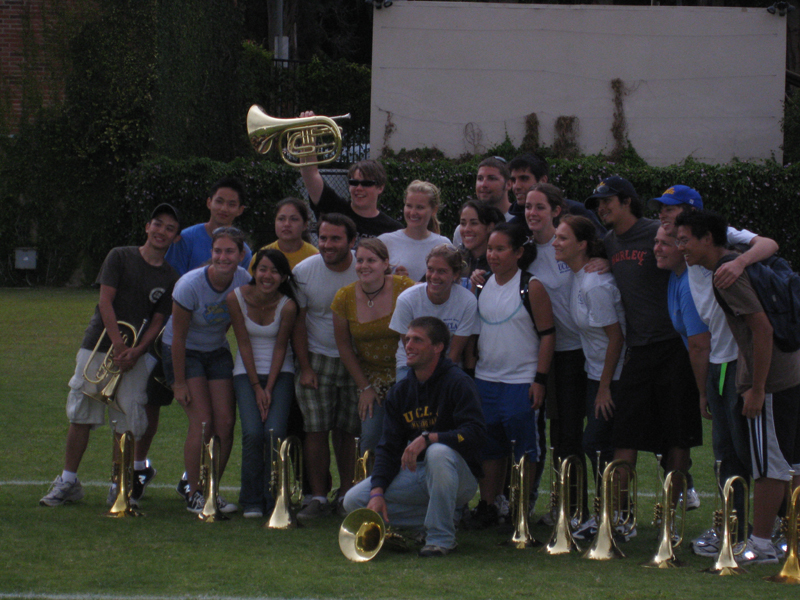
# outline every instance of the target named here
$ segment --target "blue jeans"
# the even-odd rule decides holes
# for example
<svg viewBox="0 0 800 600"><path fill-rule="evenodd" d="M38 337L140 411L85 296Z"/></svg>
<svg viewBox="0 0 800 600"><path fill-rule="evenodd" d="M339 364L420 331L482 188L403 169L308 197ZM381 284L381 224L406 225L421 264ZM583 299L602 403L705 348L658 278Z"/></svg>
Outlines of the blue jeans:
<svg viewBox="0 0 800 600"><path fill-rule="evenodd" d="M462 507L474 497L478 487L478 483L462 456L455 450L443 444L434 443L426 451L424 461L417 463L416 471L401 470L385 491L385 498L390 525L426 531L426 544L451 549L456 546L455 533L455 519L456 507ZM364 480L349 490L344 498L344 507L348 513L367 506L372 485L371 477Z"/></svg>
<svg viewBox="0 0 800 600"><path fill-rule="evenodd" d="M380 406L376 401L373 405L373 417L368 416L365 420L361 422L360 447L360 451L362 454L367 450L374 451L381 438L383 427L383 422L385 411L384 404L385 406L385 398Z"/></svg>
<svg viewBox="0 0 800 600"><path fill-rule="evenodd" d="M709 410L712 415L712 444L715 460L721 461L720 470L721 486L730 476L739 475L749 482L751 471L750 443L747 418L741 414L743 402L736 389L737 360L726 364L723 378L723 365L710 363L706 388ZM734 492L734 505L740 515L744 513L744 495L740 486L736 486Z"/></svg>
<svg viewBox="0 0 800 600"><path fill-rule="evenodd" d="M272 394L272 399L267 419L263 422L255 398L255 394L246 374L234 376L233 381L242 427L242 450L241 483L239 501L243 509L258 509L265 513L272 509L274 501L270 492L271 461L269 449L271 428L275 438L285 438L289 412L293 398L294 382L294 373L282 372L278 375ZM267 376L258 376L262 387L267 381Z"/></svg>

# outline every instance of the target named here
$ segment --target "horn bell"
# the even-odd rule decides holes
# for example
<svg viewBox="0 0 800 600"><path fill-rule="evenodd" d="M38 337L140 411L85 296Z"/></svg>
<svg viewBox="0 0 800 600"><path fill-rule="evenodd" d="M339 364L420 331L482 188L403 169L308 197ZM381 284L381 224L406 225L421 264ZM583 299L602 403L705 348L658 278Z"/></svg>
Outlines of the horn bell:
<svg viewBox="0 0 800 600"><path fill-rule="evenodd" d="M386 535L386 526L380 514L370 509L362 508L352 512L344 519L339 531L339 546L345 557L354 562L367 562L377 555L383 545Z"/></svg>

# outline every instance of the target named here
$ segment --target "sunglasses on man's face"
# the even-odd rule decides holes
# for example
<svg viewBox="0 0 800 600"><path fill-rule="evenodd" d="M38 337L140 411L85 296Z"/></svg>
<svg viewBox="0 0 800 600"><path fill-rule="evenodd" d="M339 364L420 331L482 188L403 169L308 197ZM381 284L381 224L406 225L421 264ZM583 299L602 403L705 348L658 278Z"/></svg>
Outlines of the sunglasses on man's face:
<svg viewBox="0 0 800 600"><path fill-rule="evenodd" d="M359 185L364 188L367 188L375 186L377 182L374 180L369 180L349 179L348 182L350 187L358 187Z"/></svg>

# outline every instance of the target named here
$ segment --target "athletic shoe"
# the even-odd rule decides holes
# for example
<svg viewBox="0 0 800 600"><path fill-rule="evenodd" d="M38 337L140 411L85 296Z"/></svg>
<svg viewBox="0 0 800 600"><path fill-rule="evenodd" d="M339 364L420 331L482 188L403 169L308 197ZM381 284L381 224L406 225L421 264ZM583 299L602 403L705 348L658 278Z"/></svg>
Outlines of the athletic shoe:
<svg viewBox="0 0 800 600"><path fill-rule="evenodd" d="M452 552L456 550L456 547L449 549L434 545L426 545L419 551L418 556L423 558L432 557L443 557Z"/></svg>
<svg viewBox="0 0 800 600"><path fill-rule="evenodd" d="M315 498L304 508L297 513L297 520L312 520L330 513L329 503L327 502L323 504L321 501Z"/></svg>
<svg viewBox="0 0 800 600"><path fill-rule="evenodd" d="M344 506L344 498L340 496L336 502L335 509L337 515L341 517L346 517L348 513L347 512Z"/></svg>
<svg viewBox="0 0 800 600"><path fill-rule="evenodd" d="M754 564L777 564L779 560L776 549L772 543L769 543L767 547L763 548L756 545L750 537L743 552L735 558L738 565L743 566Z"/></svg>
<svg viewBox="0 0 800 600"><path fill-rule="evenodd" d="M688 488L686 495L686 511L690 511L699 508L701 504L700 499L698 494L694 488Z"/></svg>
<svg viewBox="0 0 800 600"><path fill-rule="evenodd" d="M237 505L227 502L221 495L217 495L217 506L220 512L227 514L234 513L238 510Z"/></svg>
<svg viewBox="0 0 800 600"><path fill-rule="evenodd" d="M496 496L494 504L497 508L498 516L502 521L507 521L510 517L510 504L508 500L505 495L501 494Z"/></svg>
<svg viewBox="0 0 800 600"><path fill-rule="evenodd" d="M263 518L263 511L259 508L253 507L243 509L243 518Z"/></svg>
<svg viewBox="0 0 800 600"><path fill-rule="evenodd" d="M205 503L205 499L200 491L196 491L189 498L187 494L186 500L187 510L195 514L200 514L203 510Z"/></svg>
<svg viewBox="0 0 800 600"><path fill-rule="evenodd" d="M596 536L598 528L596 517L591 517L573 532L573 538L579 540L592 540ZM632 538L637 536L637 531L635 527L631 528L626 525L617 525L615 528L615 536L620 540L627 543Z"/></svg>
<svg viewBox="0 0 800 600"><path fill-rule="evenodd" d="M52 507L80 500L84 497L84 491L78 478L73 482L64 482L60 474L53 482L46 495L40 499L39 504Z"/></svg>
<svg viewBox="0 0 800 600"><path fill-rule="evenodd" d="M471 519L465 524L467 529L477 530L495 526L499 524L499 512L498 507L494 503L489 504L482 499L474 510L471 513Z"/></svg>
<svg viewBox="0 0 800 600"><path fill-rule="evenodd" d="M691 546L693 552L697 555L707 557L716 557L719 553L721 542L716 530L713 526L707 530L692 542Z"/></svg>
<svg viewBox="0 0 800 600"><path fill-rule="evenodd" d="M118 495L117 487L117 483L111 483L108 494L106 503L108 507L112 507L115 503ZM131 496L129 499L129 503L132 508L138 508L138 501Z"/></svg>
<svg viewBox="0 0 800 600"><path fill-rule="evenodd" d="M148 458L144 469L134 471L134 477L133 490L131 495L131 499L139 501L143 496L146 488L156 475L157 473Z"/></svg>
<svg viewBox="0 0 800 600"><path fill-rule="evenodd" d="M189 497L190 487L189 489L188 477L185 471L176 487L177 492L184 500L188 501Z"/></svg>

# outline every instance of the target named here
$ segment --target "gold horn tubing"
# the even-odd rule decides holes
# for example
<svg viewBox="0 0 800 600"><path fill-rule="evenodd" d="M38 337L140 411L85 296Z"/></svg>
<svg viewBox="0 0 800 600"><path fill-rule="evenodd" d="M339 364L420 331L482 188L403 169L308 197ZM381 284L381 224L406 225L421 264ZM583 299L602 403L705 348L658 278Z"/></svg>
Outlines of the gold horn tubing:
<svg viewBox="0 0 800 600"><path fill-rule="evenodd" d="M204 454L207 456L207 479L204 487L205 499L203 510L199 513L198 518L204 522L208 523L225 520L229 518L220 511L218 502L219 488L220 454L220 441L219 436L214 435L205 446Z"/></svg>
<svg viewBox="0 0 800 600"><path fill-rule="evenodd" d="M111 345L105 354L101 363L93 377L89 373L89 367L95 358L102 343L107 335L107 329L104 329L90 355L84 368L83 375L86 381L99 387L100 391L96 393L83 392L85 395L108 406L121 413L126 414L116 401L115 396L120 381L123 374L113 361L113 345ZM116 322L124 343L130 347L135 347L139 335L146 325L147 321L145 319L139 332L129 323L122 321Z"/></svg>
<svg viewBox="0 0 800 600"><path fill-rule="evenodd" d="M768 581L786 584L800 584L800 562L798 559L798 530L800 514L800 508L798 504L800 501L800 487L796 487L791 495L791 500L787 508L787 513L788 531L786 532L787 546L787 553L785 562L781 570L778 574L763 578ZM791 479L788 485L792 485Z"/></svg>
<svg viewBox="0 0 800 600"><path fill-rule="evenodd" d="M366 450L362 455L360 452L360 438L356 437L355 440L355 466L353 484L356 484L370 476L373 464L374 464L374 455L372 451Z"/></svg>
<svg viewBox="0 0 800 600"><path fill-rule="evenodd" d="M549 542L542 550L548 554L557 555L581 551L572 535L571 524L575 517L580 524L582 515L582 510L580 506L580 500L583 495L583 463L579 456L573 455L566 458L561 462L557 493L559 504L557 508L557 519ZM570 506L572 502L572 488L575 488L578 501L578 506L575 513L570 513Z"/></svg>
<svg viewBox="0 0 800 600"><path fill-rule="evenodd" d="M636 472L631 464L623 460L618 459L609 463L604 470L602 480L602 488L601 513L598 522L598 530L589 550L584 554L584 558L595 560L607 560L626 557L618 546L615 534L615 529L620 526L630 529L636 526L635 510L636 506ZM622 489L619 480L623 474L627 485ZM626 512L623 508L623 500L626 500Z"/></svg>
<svg viewBox="0 0 800 600"><path fill-rule="evenodd" d="M532 479L531 470L532 466L529 457L524 453L518 462L514 460L514 451L515 441L512 441L512 452L511 456L512 468L510 478L511 509L513 518L514 530L511 538L500 544L520 549L542 545L531 535L528 520L529 515L528 506Z"/></svg>
<svg viewBox="0 0 800 600"><path fill-rule="evenodd" d="M281 443L277 461L278 485L279 489L274 508L266 527L270 529L292 529L297 527L297 522L292 513L292 507L298 505L302 497L302 475L303 471L302 458L302 448L300 440L294 436L290 436Z"/></svg>
<svg viewBox="0 0 800 600"><path fill-rule="evenodd" d="M346 558L354 562L367 562L376 556L382 547L387 534L387 529L380 514L370 509L362 508L351 512L344 520L340 527L338 539L340 549Z"/></svg>
<svg viewBox="0 0 800 600"><path fill-rule="evenodd" d="M723 530L721 538L722 543L718 557L714 565L705 571L725 576L742 574L748 572L736 563L735 556L742 551L746 545L742 544L742 548L738 553L734 551L732 539L737 533L740 526L747 527L749 511L749 492L747 482L742 476L731 476L725 483L722 496L723 516L722 520ZM737 515L734 506L734 486L738 481L743 487L745 502L745 515Z"/></svg>
<svg viewBox="0 0 800 600"><path fill-rule="evenodd" d="M117 494L115 502L105 516L119 518L133 516L144 516L141 512L131 507L130 498L133 489L134 467L134 435L128 430L121 435L118 445L112 428L112 436L114 436L114 446L119 448L119 458L112 461L114 465L112 481L117 484Z"/></svg>
<svg viewBox="0 0 800 600"><path fill-rule="evenodd" d="M664 480L662 486L662 514L659 524L660 531L658 548L653 558L642 566L660 568L669 568L685 566L682 562L678 560L674 553L674 549L682 542L686 508L684 500L687 492L687 483L685 475L679 471L670 471ZM678 502L681 511L681 530L677 540L673 541L672 536L677 517L678 508L673 502L675 495L676 478L680 478L682 500Z"/></svg>
<svg viewBox="0 0 800 600"><path fill-rule="evenodd" d="M283 119L272 117L266 114L260 106L254 105L248 110L247 121L248 135L257 153L265 154L269 152L276 137L279 137L280 154L285 163L294 167L315 166L329 163L335 161L341 152L342 141L340 128L334 120L341 119L350 119L349 114L332 117L318 116Z"/></svg>

